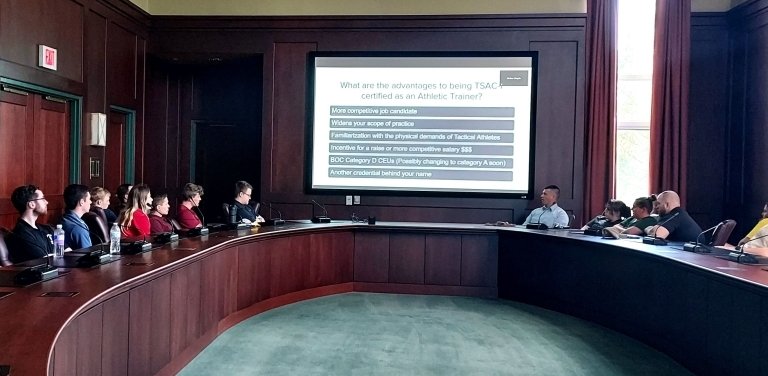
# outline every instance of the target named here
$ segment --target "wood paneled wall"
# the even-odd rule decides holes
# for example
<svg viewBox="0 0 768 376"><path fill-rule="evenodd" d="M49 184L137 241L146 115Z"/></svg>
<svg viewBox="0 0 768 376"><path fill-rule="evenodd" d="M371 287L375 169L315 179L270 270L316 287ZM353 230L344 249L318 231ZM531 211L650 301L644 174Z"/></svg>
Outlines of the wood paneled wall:
<svg viewBox="0 0 768 376"><path fill-rule="evenodd" d="M80 182L90 186L103 185L102 177L90 179L88 159L96 158L104 162L104 147L86 146L85 115L91 112L109 113L110 106L118 106L136 111L136 177L140 181L143 173L143 152L145 57L149 16L124 0L0 0L0 76L82 97ZM40 43L56 48L59 54L58 71L51 71L37 67L37 47ZM12 226L16 219L9 223L5 218L15 218L16 214L9 203L10 191L0 195L0 216L3 220L0 226ZM46 156L49 160L31 167L37 170L34 175L46 176L53 172L44 166L55 165L61 158L54 155ZM46 195L60 195L67 181L53 187L47 187ZM13 187L28 183L43 185L37 178L30 181L14 181L6 183ZM22 123L0 123L0 127L22 127ZM70 139L67 135L54 142L67 146ZM0 175L8 167L4 165L0 167ZM53 203L53 207L61 207L61 203ZM117 187L106 187L112 191Z"/></svg>
<svg viewBox="0 0 768 376"><path fill-rule="evenodd" d="M551 183L562 187L561 206L580 217L583 181L584 129L584 15L507 16L435 17L319 17L263 18L241 17L153 17L149 52L163 62L203 62L209 59L263 55L263 101L260 200L273 203L288 218L310 218L312 211L311 198L326 204L331 218L349 219L353 212L361 216L372 215L384 220L455 222L482 222L500 220L522 221L528 210L539 205L537 192L532 200L462 198L362 196L362 206L344 206L344 196L311 196L304 194L305 84L307 51L459 51L534 50L539 52L539 75L535 191ZM159 134L169 134L165 150L168 159L179 162L180 168L165 166L148 167L147 176L172 184L174 179L183 185L186 155L185 134L190 125L184 114L187 103L175 100L186 95L180 81L175 81L172 74L158 75L150 72L147 107L148 118L168 121L164 124L152 124ZM167 130L178 129L175 136Z"/></svg>
<svg viewBox="0 0 768 376"><path fill-rule="evenodd" d="M362 196L362 206L346 207L342 196L310 196L303 194L304 102L305 55L307 51L362 50L535 50L540 53L535 190L553 182L563 189L561 205L577 215L577 222L595 213L582 213L584 127L584 15L547 15L363 17L151 17L124 0L0 0L0 68L1 76L83 96L83 116L91 111L109 113L110 105L136 110L136 181L146 182L158 189L174 192L189 179L192 104L205 98L195 97L194 83L180 66L208 65L211 58L226 60L245 57L262 59L261 85L252 92L260 95L261 142L254 152L260 156L260 201L273 203L289 218L307 218L312 214L311 198L327 204L331 217L345 219L353 213L388 220L480 222L502 219L520 221L539 201L500 199ZM768 81L765 28L768 0L753 0L726 13L694 13L692 23L690 141L687 207L705 228L728 216L740 222L736 233L742 235L754 222L768 190L768 176L756 158L768 138L765 126L768 115L763 105ZM36 67L36 44L46 44L60 49L59 71L53 72ZM88 158L104 159L104 149L81 144L81 183L101 186L103 178L88 178ZM7 196L0 197L0 215L14 216Z"/></svg>
<svg viewBox="0 0 768 376"><path fill-rule="evenodd" d="M722 125L727 131L725 150L726 188L723 200L727 216L737 219L739 225L736 230L740 239L757 222L762 208L768 199L768 169L762 156L768 144L768 107L765 103L768 99L768 0L758 0L744 4L728 13L729 39L729 59L727 63L729 71L729 100L728 117ZM714 82L720 81L715 77L709 77ZM719 184L718 180L709 184ZM702 169L708 166L700 165Z"/></svg>

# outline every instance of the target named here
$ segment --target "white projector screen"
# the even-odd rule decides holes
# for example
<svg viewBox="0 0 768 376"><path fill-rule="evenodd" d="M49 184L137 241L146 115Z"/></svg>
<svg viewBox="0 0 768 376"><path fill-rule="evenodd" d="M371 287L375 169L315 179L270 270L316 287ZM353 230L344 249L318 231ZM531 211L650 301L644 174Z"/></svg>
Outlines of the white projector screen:
<svg viewBox="0 0 768 376"><path fill-rule="evenodd" d="M426 195L498 196L528 198L532 193L534 130L537 66L537 52L395 53L341 53L316 52L309 55L306 183L308 193L362 193Z"/></svg>

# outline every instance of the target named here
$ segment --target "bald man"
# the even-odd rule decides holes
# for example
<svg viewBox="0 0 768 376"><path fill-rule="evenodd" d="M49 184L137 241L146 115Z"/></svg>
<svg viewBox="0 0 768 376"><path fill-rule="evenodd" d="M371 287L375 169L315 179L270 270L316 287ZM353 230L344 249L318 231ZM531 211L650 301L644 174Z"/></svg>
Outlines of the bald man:
<svg viewBox="0 0 768 376"><path fill-rule="evenodd" d="M654 205L653 212L659 215L658 225L646 227L645 231L648 235L672 241L695 241L702 231L700 226L695 222L685 210L680 207L680 196L675 191L664 191L658 195Z"/></svg>

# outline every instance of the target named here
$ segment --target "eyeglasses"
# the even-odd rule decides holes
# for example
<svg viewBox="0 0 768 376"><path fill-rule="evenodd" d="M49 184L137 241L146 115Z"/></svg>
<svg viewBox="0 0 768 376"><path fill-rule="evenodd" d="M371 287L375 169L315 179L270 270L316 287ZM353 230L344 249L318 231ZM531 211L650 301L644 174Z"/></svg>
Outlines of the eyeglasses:
<svg viewBox="0 0 768 376"><path fill-rule="evenodd" d="M249 197L250 199L251 195L251 194L244 192L240 192L243 194Z"/></svg>
<svg viewBox="0 0 768 376"><path fill-rule="evenodd" d="M43 200L47 201L45 197L39 197L41 198L36 198L28 200L27 202L37 201L39 200Z"/></svg>

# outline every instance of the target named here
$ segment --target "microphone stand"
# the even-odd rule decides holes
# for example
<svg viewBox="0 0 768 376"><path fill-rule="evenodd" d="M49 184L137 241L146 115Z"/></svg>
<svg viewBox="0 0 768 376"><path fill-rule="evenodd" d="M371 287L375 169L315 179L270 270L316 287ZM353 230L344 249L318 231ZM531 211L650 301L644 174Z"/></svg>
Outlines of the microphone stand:
<svg viewBox="0 0 768 376"><path fill-rule="evenodd" d="M691 252L699 252L698 249L700 247L705 249L701 253L710 253L710 250L703 247L699 240L701 236L710 231L715 230L725 223L725 221L723 221L714 226L703 231L698 235L694 243L686 242L683 246L683 250ZM713 233L717 231L713 231Z"/></svg>
<svg viewBox="0 0 768 376"><path fill-rule="evenodd" d="M643 237L643 244L660 245L668 245L668 240L656 237L656 235L658 228L667 223L678 216L681 212L678 212L673 215L665 220L655 225L656 230L652 236L647 236Z"/></svg>
<svg viewBox="0 0 768 376"><path fill-rule="evenodd" d="M322 216L315 216L314 213L314 205L313 208L313 216L311 220L314 223L330 223L332 218L328 217L326 208L313 199L312 198L312 202L316 205L323 209L324 213Z"/></svg>
<svg viewBox="0 0 768 376"><path fill-rule="evenodd" d="M286 222L282 219L282 215L281 212L277 209L273 209L272 204L273 203L269 203L268 205L269 211L269 215L270 219L266 220L265 219L264 225L267 226L278 226L286 224L284 223ZM272 215L273 211L276 211L278 215L278 218L274 218Z"/></svg>
<svg viewBox="0 0 768 376"><path fill-rule="evenodd" d="M745 252L744 247L747 244L753 241L763 238L768 237L768 233L755 238L751 239L740 246L735 247L735 252L730 252L726 257L729 261L733 261L738 263L751 264L758 264L759 262L755 255L750 254Z"/></svg>

